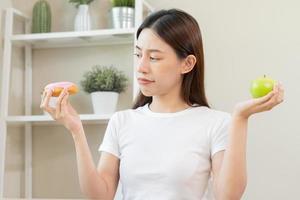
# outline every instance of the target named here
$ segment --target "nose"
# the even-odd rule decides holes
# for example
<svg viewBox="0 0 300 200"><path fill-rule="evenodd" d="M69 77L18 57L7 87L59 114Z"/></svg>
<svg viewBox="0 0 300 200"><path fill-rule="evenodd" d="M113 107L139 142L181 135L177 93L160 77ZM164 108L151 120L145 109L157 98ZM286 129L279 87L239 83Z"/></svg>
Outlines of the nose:
<svg viewBox="0 0 300 200"><path fill-rule="evenodd" d="M137 60L137 72L142 73L148 73L149 71L149 62L147 62L147 60L143 57Z"/></svg>

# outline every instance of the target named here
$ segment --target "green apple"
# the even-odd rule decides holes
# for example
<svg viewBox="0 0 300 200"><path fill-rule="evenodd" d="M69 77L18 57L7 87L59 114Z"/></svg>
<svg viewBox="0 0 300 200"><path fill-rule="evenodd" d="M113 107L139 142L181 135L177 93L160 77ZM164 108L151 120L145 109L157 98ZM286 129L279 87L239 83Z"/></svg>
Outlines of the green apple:
<svg viewBox="0 0 300 200"><path fill-rule="evenodd" d="M276 81L272 79L267 77L264 74L264 77L261 77L256 79L252 81L250 89L250 92L253 98L257 98L262 97L266 95L273 90L273 88L276 83Z"/></svg>

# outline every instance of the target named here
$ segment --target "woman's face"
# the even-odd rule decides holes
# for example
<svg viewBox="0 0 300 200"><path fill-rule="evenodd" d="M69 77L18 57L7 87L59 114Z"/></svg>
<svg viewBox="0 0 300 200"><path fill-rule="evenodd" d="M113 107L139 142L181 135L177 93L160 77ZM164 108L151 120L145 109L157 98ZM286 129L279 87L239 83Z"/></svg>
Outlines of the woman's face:
<svg viewBox="0 0 300 200"><path fill-rule="evenodd" d="M146 96L162 96L168 94L172 92L180 91L181 87L182 77L182 68L181 70L182 61L177 56L174 50L165 42L159 37L152 30L147 28L142 30L137 41L137 45L135 48L135 53L136 76L138 80L140 87L142 93ZM139 79L147 79L151 81L151 82L144 81Z"/></svg>

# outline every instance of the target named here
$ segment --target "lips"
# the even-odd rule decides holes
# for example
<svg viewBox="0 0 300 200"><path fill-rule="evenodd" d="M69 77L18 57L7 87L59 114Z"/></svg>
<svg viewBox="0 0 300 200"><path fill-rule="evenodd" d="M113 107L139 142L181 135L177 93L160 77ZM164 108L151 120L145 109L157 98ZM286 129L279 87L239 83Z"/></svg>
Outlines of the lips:
<svg viewBox="0 0 300 200"><path fill-rule="evenodd" d="M153 81L148 79L142 78L138 78L138 82L141 84L147 84L155 82Z"/></svg>

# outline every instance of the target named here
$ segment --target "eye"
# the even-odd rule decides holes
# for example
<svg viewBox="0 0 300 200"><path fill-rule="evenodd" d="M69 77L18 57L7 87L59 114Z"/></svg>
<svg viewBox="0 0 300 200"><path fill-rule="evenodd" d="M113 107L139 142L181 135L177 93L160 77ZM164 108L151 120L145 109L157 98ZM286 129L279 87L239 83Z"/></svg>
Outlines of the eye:
<svg viewBox="0 0 300 200"><path fill-rule="evenodd" d="M158 58L150 57L150 60L153 61L158 61L159 59Z"/></svg>
<svg viewBox="0 0 300 200"><path fill-rule="evenodd" d="M141 54L137 53L132 54L134 55L138 58L141 58Z"/></svg>

